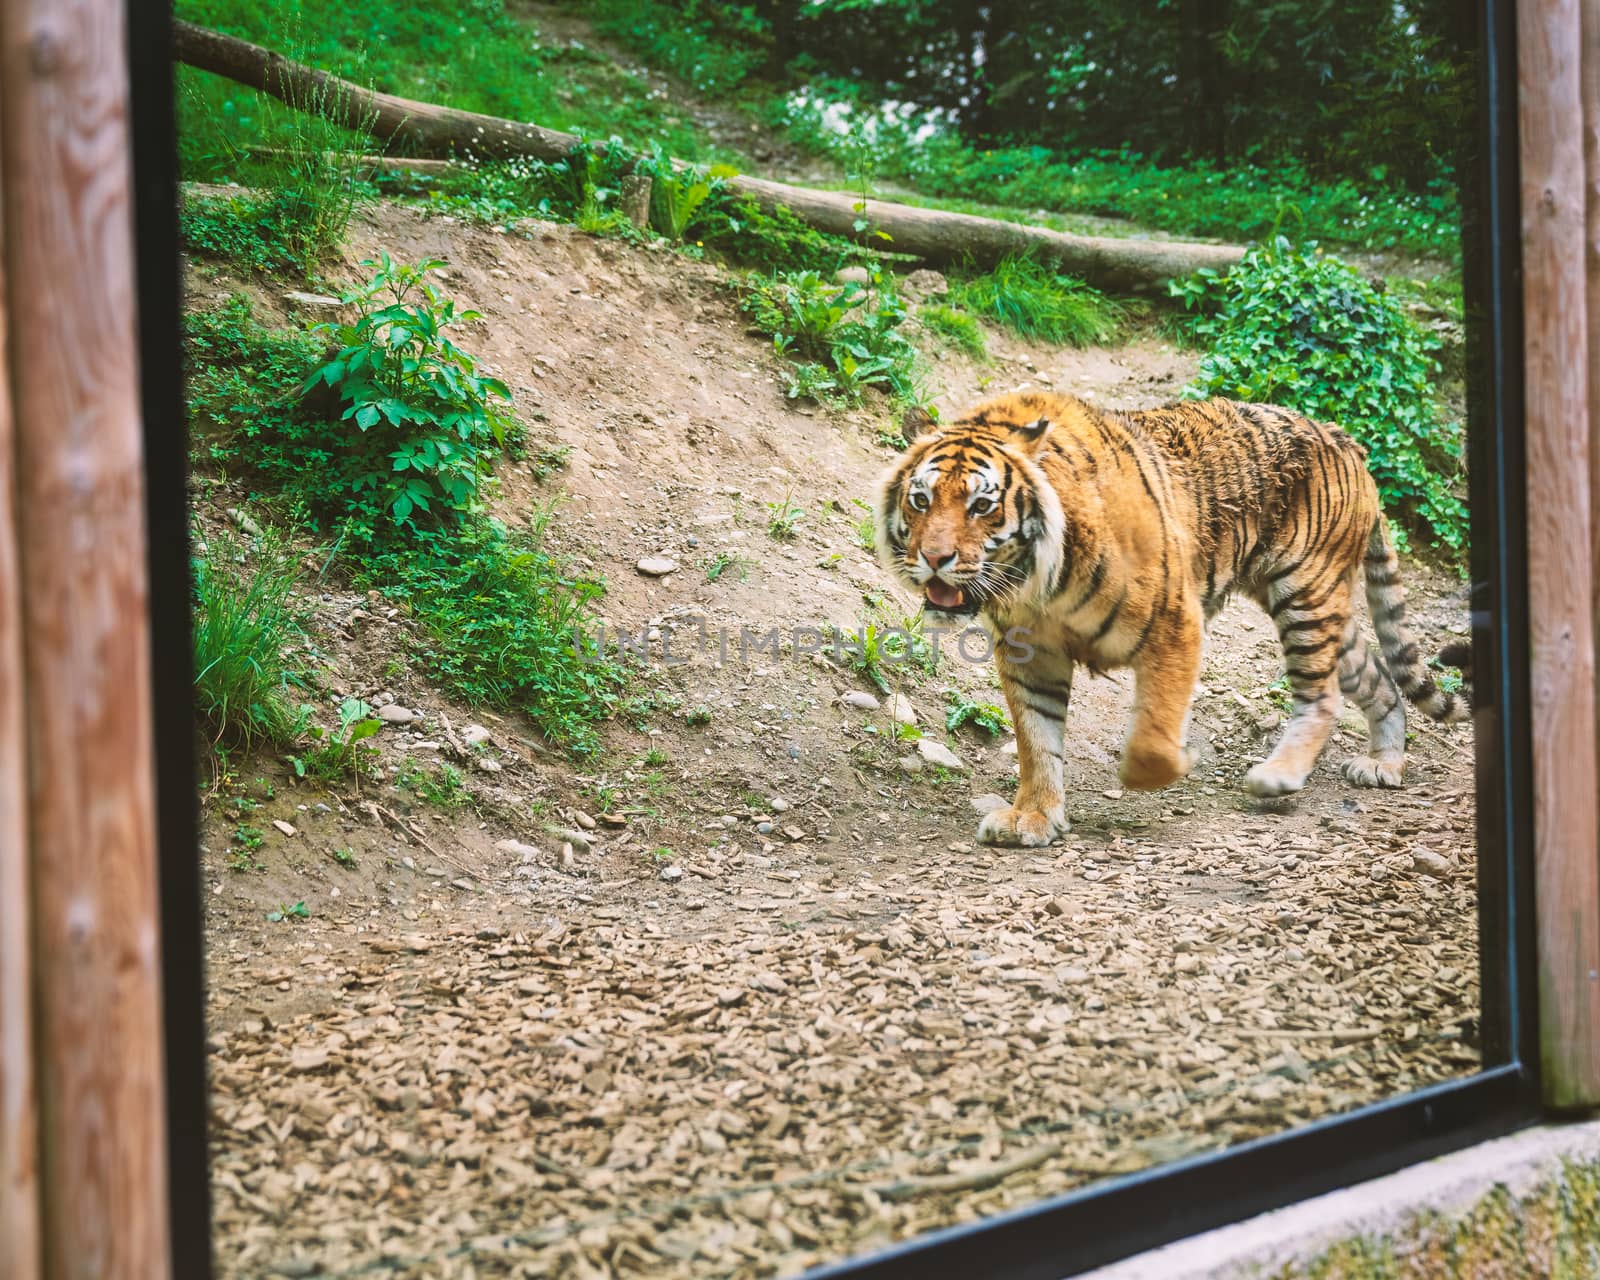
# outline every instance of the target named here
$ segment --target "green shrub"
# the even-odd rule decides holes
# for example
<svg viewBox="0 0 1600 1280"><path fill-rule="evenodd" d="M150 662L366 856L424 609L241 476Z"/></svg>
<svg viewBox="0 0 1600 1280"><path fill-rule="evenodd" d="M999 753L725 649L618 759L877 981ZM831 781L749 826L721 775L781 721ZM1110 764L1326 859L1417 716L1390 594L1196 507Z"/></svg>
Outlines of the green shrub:
<svg viewBox="0 0 1600 1280"><path fill-rule="evenodd" d="M1429 384L1437 369L1437 339L1412 321L1396 302L1379 292L1353 267L1307 246L1297 249L1282 237L1252 252L1225 277L1206 269L1171 290L1196 312L1195 333L1209 348L1190 396L1221 395L1240 400L1277 403L1344 428L1368 450L1368 463L1386 507L1454 553L1466 547L1468 513L1453 489L1460 475L1461 425L1445 418Z"/></svg>
<svg viewBox="0 0 1600 1280"><path fill-rule="evenodd" d="M302 384L302 395L322 385L332 389L345 406L334 448L309 452L305 460L325 467L320 485L343 500L357 519L367 522L384 513L398 526L415 526L424 515L435 527L473 511L496 450L503 446L515 423L509 412L510 392L502 381L477 372L476 360L445 336L446 329L481 318L476 311L456 311L454 302L441 296L423 277L443 263L397 264L386 254L362 265L377 268L369 283L343 297L360 308L358 317L348 324L329 322L314 327L340 344L337 352Z"/></svg>
<svg viewBox="0 0 1600 1280"><path fill-rule="evenodd" d="M288 697L292 672L285 656L288 646L301 635L301 618L292 597L296 574L293 556L271 531L264 533L253 549L222 530L198 542L191 569L194 594L193 632L196 710L211 743L246 750L258 744L285 745L304 728L305 718Z"/></svg>
<svg viewBox="0 0 1600 1280"><path fill-rule="evenodd" d="M771 273L812 271L830 279L840 267L865 260L869 255L851 241L814 230L783 206L766 212L750 198L738 195L726 187L715 187L692 221L686 233L731 262Z"/></svg>
<svg viewBox="0 0 1600 1280"><path fill-rule="evenodd" d="M1012 255L1003 259L991 272L954 283L950 291L953 304L994 321L1020 336L1062 345L1085 346L1113 340L1120 329L1121 309L1099 292L1028 257Z"/></svg>
<svg viewBox="0 0 1600 1280"><path fill-rule="evenodd" d="M595 746L593 726L615 708L622 681L616 663L582 647L592 639L591 603L602 593L598 585L569 577L542 547L551 508L539 511L529 531L511 536L492 523L472 522L453 534L420 531L408 542L366 558L358 572L362 581L407 607L425 637L417 656L430 677L444 689L476 705L523 712L550 740L581 753Z"/></svg>
<svg viewBox="0 0 1600 1280"><path fill-rule="evenodd" d="M745 303L758 328L772 336L777 351L802 358L793 366L788 395L857 403L866 389L874 386L903 403L919 402L923 398L917 371L918 353L901 329L906 316L904 305L892 289L890 279L877 273L870 291L858 283L832 284L815 271L777 274L754 282Z"/></svg>

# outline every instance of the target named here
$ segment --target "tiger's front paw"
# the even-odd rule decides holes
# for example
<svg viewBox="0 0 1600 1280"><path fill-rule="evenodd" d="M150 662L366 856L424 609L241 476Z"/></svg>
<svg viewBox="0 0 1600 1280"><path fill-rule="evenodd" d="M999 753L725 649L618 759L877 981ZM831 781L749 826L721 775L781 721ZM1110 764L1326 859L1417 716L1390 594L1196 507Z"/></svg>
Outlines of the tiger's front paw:
<svg viewBox="0 0 1600 1280"><path fill-rule="evenodd" d="M1130 745L1124 754L1119 773L1124 787L1134 790L1154 790L1162 788L1186 776L1194 766L1195 756L1185 748L1158 748Z"/></svg>
<svg viewBox="0 0 1600 1280"><path fill-rule="evenodd" d="M980 843L1011 846L1035 847L1047 845L1058 836L1069 831L1069 824L1063 809L1057 808L1050 811L1013 807L994 809L980 823L977 837Z"/></svg>

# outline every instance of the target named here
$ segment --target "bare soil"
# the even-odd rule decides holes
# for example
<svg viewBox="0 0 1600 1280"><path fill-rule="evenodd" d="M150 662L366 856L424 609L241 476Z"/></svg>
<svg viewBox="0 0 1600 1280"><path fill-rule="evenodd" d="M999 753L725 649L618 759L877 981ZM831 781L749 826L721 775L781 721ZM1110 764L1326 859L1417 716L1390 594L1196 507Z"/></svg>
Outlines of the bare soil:
<svg viewBox="0 0 1600 1280"><path fill-rule="evenodd" d="M536 223L502 233L385 205L358 227L337 277L352 281L375 252L445 260L444 291L485 314L463 341L513 387L537 449L569 448L566 468L539 482L532 461L504 466L495 510L510 524L559 495L556 547L609 585L602 610L614 627L668 629L686 665L653 662L635 681L655 709L608 723L596 759L566 760L519 720L458 707L416 675L407 610L309 576L304 588L326 693L407 707L419 718L379 734L384 777L320 792L259 759L216 781L204 818L218 1255L225 1275L763 1276L781 1274L1029 1202L1096 1179L1282 1129L1478 1067L1472 732L1414 721L1407 789L1354 791L1335 770L1364 740L1352 711L1302 795L1261 804L1240 783L1275 731L1280 660L1272 627L1246 602L1213 625L1192 722L1201 762L1190 779L1152 796L1117 791L1116 760L1131 700L1125 677L1080 681L1069 722L1069 837L1042 852L975 847L979 809L1015 785L1005 737L943 730L951 693L998 702L989 667L949 654L935 674L888 668L928 737L949 742L963 769L924 768L887 714L840 701L879 689L827 654L738 653L739 628L853 627L915 613L856 536L888 450L882 406L838 414L787 399L771 344L750 332L724 272L681 256ZM987 365L927 344L944 410L989 393L1047 384L1121 407L1170 399L1193 373L1196 356L1150 338L1113 350L1040 349L992 331ZM1466 621L1460 582L1411 563L1412 623L1430 640ZM280 316L300 306L207 264L190 266L192 306L244 287ZM463 771L465 806L431 806L402 782L446 762ZM769 503L803 508L792 541L771 537ZM205 522L239 499L226 483L203 499ZM664 555L678 571L646 578L635 562ZM232 838L240 824L265 832L254 853ZM309 918L267 916L302 901ZM1416 848L1444 860L1422 874Z"/></svg>

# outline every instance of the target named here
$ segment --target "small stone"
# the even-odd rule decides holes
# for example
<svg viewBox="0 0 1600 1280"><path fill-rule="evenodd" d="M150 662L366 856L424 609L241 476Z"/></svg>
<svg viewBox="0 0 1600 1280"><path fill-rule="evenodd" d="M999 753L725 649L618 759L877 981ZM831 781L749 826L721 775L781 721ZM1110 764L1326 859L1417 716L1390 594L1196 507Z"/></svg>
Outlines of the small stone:
<svg viewBox="0 0 1600 1280"><path fill-rule="evenodd" d="M909 698L904 693L895 693L889 699L887 706L890 716L896 723L913 726L917 724L917 718L915 710Z"/></svg>
<svg viewBox="0 0 1600 1280"><path fill-rule="evenodd" d="M297 834L296 828L291 824L280 819L274 819L271 824L285 836L291 837Z"/></svg>
<svg viewBox="0 0 1600 1280"><path fill-rule="evenodd" d="M725 1007L731 1007L742 1003L746 994L744 989L736 987L721 988L717 993L718 1004Z"/></svg>
<svg viewBox="0 0 1600 1280"><path fill-rule="evenodd" d="M842 285L854 284L863 287L869 287L872 282L872 274L867 268L859 266L846 266L835 272L835 282Z"/></svg>
<svg viewBox="0 0 1600 1280"><path fill-rule="evenodd" d="M1074 966L1064 966L1056 971L1056 976L1058 980L1067 985L1082 985L1088 983L1091 979L1091 975L1084 969Z"/></svg>
<svg viewBox="0 0 1600 1280"><path fill-rule="evenodd" d="M587 831L591 831L595 830L597 825L595 819L584 811L574 811L573 816L579 827Z"/></svg>
<svg viewBox="0 0 1600 1280"><path fill-rule="evenodd" d="M417 717L413 711L397 704L392 704L378 709L378 718L387 724L404 725L413 722Z"/></svg>
<svg viewBox="0 0 1600 1280"><path fill-rule="evenodd" d="M682 868L674 864L662 868L659 874L659 879L669 883L674 883L680 881L684 874Z"/></svg>
<svg viewBox="0 0 1600 1280"><path fill-rule="evenodd" d="M1452 875L1453 868L1448 859L1421 846L1414 846L1410 851L1413 869L1421 873L1441 878Z"/></svg>
<svg viewBox="0 0 1600 1280"><path fill-rule="evenodd" d="M924 760L931 764L953 770L964 771L967 767L961 759L943 743L933 738L924 736L917 741L917 749Z"/></svg>
<svg viewBox="0 0 1600 1280"><path fill-rule="evenodd" d="M483 756L478 758L475 763L477 768L481 771L488 773L497 773L502 771L502 766L499 761L487 756Z"/></svg>
<svg viewBox="0 0 1600 1280"><path fill-rule="evenodd" d="M285 291L282 296L287 301L309 307L336 309L344 305L338 297L302 291Z"/></svg>
<svg viewBox="0 0 1600 1280"><path fill-rule="evenodd" d="M307 1073L320 1070L328 1064L330 1051L324 1046L303 1046L292 1050L290 1066L292 1071L299 1073Z"/></svg>
<svg viewBox="0 0 1600 1280"><path fill-rule="evenodd" d="M464 745L470 748L490 741L492 736L490 731L482 725L473 724L466 727L462 732L460 736Z"/></svg>
<svg viewBox="0 0 1600 1280"><path fill-rule="evenodd" d="M490 941L498 940L503 937L503 933L501 929L495 926L485 926L478 929L476 934L477 940Z"/></svg>
<svg viewBox="0 0 1600 1280"><path fill-rule="evenodd" d="M1016 740L1012 739L1003 745L1000 749L1000 754L1016 757L1018 750L1018 746Z"/></svg>
<svg viewBox="0 0 1600 1280"><path fill-rule="evenodd" d="M758 833L763 835L770 834L774 829L774 824L770 821L763 820L757 824L756 829Z"/></svg>
<svg viewBox="0 0 1600 1280"><path fill-rule="evenodd" d="M840 702L845 706L864 711L874 711L880 708L881 704L878 698L871 694L861 691L852 690L842 695Z"/></svg>
<svg viewBox="0 0 1600 1280"><path fill-rule="evenodd" d="M410 855L402 857L401 861L402 865L408 870L415 871L416 867L415 861Z"/></svg>
<svg viewBox="0 0 1600 1280"><path fill-rule="evenodd" d="M577 851L584 853L592 852L593 840L581 830L577 830L555 826L545 828L555 840L572 844Z"/></svg>
<svg viewBox="0 0 1600 1280"><path fill-rule="evenodd" d="M972 845L964 842L953 842L947 845L947 851L959 854L968 854L972 852Z"/></svg>
<svg viewBox="0 0 1600 1280"><path fill-rule="evenodd" d="M909 298L940 298L949 295L949 286L947 280L941 273L928 269L918 269L908 274L901 282L901 292Z"/></svg>
<svg viewBox="0 0 1600 1280"><path fill-rule="evenodd" d="M513 855L525 862L530 861L538 857L541 851L536 847L513 839L507 839L496 842L494 848L498 851Z"/></svg>
<svg viewBox="0 0 1600 1280"><path fill-rule="evenodd" d="M687 536L686 541L687 546L692 549L698 547L699 541L696 535L691 534Z"/></svg>
<svg viewBox="0 0 1600 1280"><path fill-rule="evenodd" d="M249 537L258 537L262 534L259 524L250 516L238 508L230 508L227 513L239 529Z"/></svg>
<svg viewBox="0 0 1600 1280"><path fill-rule="evenodd" d="M782 828L782 833L792 841L799 841L805 839L805 832L800 828L793 825L789 825Z"/></svg>
<svg viewBox="0 0 1600 1280"><path fill-rule="evenodd" d="M636 570L642 575L652 577L661 577L677 571L679 567L678 562L668 557L661 556L641 558L636 565Z"/></svg>
<svg viewBox="0 0 1600 1280"><path fill-rule="evenodd" d="M771 797L770 804L773 812L781 814L790 810L792 806L790 802L780 797Z"/></svg>
<svg viewBox="0 0 1600 1280"><path fill-rule="evenodd" d="M463 877L451 880L451 886L463 892L470 892L474 890L474 885L467 879Z"/></svg>
<svg viewBox="0 0 1600 1280"><path fill-rule="evenodd" d="M907 756L897 760L897 767L905 774L912 775L920 773L924 767L921 758L914 756Z"/></svg>

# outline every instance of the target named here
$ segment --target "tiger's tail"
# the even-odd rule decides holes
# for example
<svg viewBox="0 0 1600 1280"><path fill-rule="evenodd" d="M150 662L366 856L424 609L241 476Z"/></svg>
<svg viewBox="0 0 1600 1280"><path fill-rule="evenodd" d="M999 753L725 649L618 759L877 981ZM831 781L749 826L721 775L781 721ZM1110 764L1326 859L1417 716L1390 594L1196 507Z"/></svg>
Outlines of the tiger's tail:
<svg viewBox="0 0 1600 1280"><path fill-rule="evenodd" d="M1387 668L1404 696L1429 718L1440 723L1452 723L1467 719L1472 709L1467 699L1441 689L1430 676L1417 645L1404 625L1407 605L1397 557L1381 514L1374 521L1364 561L1366 592L1369 610Z"/></svg>

